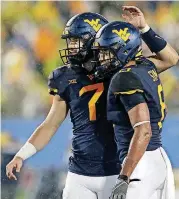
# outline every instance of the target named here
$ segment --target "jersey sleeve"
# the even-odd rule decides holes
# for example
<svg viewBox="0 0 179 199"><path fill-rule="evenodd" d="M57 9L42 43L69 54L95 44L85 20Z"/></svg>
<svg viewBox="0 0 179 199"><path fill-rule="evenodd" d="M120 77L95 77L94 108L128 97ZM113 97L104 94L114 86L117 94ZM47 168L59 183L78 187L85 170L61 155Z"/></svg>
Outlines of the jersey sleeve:
<svg viewBox="0 0 179 199"><path fill-rule="evenodd" d="M141 103L145 102L144 91L143 86L140 80L137 76L137 75L132 72L120 72L116 74L112 80L110 86L113 93L113 94L117 96L117 97L123 105L125 109L127 112L137 105Z"/></svg>
<svg viewBox="0 0 179 199"><path fill-rule="evenodd" d="M48 88L49 94L54 95L59 95L61 98L65 99L65 93L64 95L65 89L65 84L63 78L62 80L62 75L60 70L58 69L59 70L55 70L49 75L48 80Z"/></svg>
<svg viewBox="0 0 179 199"><path fill-rule="evenodd" d="M58 89L55 81L53 72L49 75L48 80L48 86L49 90L48 88L49 94L54 95L58 94Z"/></svg>

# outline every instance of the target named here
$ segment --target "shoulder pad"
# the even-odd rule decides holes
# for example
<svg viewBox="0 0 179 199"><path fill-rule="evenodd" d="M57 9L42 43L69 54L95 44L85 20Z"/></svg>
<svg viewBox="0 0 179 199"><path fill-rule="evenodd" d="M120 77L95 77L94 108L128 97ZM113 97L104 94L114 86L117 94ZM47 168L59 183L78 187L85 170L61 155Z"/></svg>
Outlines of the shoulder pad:
<svg viewBox="0 0 179 199"><path fill-rule="evenodd" d="M65 73L69 68L68 66L61 66L63 67L59 67L52 71L52 72L49 77L50 79L51 76L51 74L55 80L56 79L58 78ZM54 75L52 75L52 74L53 74Z"/></svg>
<svg viewBox="0 0 179 199"><path fill-rule="evenodd" d="M151 66L156 68L155 64L151 61L145 57L140 58L142 59L136 60L136 63L139 65L147 66Z"/></svg>
<svg viewBox="0 0 179 199"><path fill-rule="evenodd" d="M136 74L131 71L133 70L129 70L129 68L127 68L127 69L119 71L117 74L115 74L111 81L110 87L111 87L113 93L116 94L132 94L138 92L143 92L143 86L139 78ZM128 71L126 70L128 69Z"/></svg>
<svg viewBox="0 0 179 199"><path fill-rule="evenodd" d="M53 70L49 76L48 81L49 93L53 95L58 94L61 96L61 94L64 92L65 88L64 79L66 76L65 74L68 69L68 67L67 66L63 66L58 68L54 70Z"/></svg>

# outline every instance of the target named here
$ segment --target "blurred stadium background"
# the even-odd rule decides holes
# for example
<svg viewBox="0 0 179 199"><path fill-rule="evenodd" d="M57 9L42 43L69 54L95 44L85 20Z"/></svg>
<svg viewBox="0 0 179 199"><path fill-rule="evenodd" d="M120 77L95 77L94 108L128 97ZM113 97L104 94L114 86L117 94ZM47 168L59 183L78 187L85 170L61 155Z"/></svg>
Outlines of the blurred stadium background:
<svg viewBox="0 0 179 199"><path fill-rule="evenodd" d="M52 100L47 91L47 79L50 72L58 66L62 65L60 58L58 54L58 49L64 47L64 43L60 38L64 25L70 17L78 13L88 11L97 12L104 15L110 21L117 20L121 20L121 5L135 5L142 9L149 24L173 46L179 53L179 2L111 2L85 1L55 2L51 1L17 2L1 2L1 42L2 46L1 53L2 83L1 92L2 116L1 139L1 173L2 199L60 199L62 190L64 185L67 168L68 157L70 153L70 142L72 131L72 126L68 117L49 145L35 156L26 161L17 181L9 181L5 175L5 166L10 160L48 113ZM168 115L165 122L163 132L163 144L169 155L171 160L175 175L176 186L179 190L179 66L176 66L168 71L163 73L161 77L164 87L166 101L168 109ZM151 53L144 44L143 47L145 56Z"/></svg>

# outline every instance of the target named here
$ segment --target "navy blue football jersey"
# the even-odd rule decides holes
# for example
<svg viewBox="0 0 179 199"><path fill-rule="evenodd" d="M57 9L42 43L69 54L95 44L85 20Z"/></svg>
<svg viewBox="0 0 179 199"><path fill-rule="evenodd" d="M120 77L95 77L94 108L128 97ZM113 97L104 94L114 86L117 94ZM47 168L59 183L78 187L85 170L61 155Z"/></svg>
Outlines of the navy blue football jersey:
<svg viewBox="0 0 179 199"><path fill-rule="evenodd" d="M150 120L152 131L152 136L149 144L146 150L154 150L161 146L161 138L162 124L164 120L166 115L164 98L163 90L155 65L150 61L144 58L134 66L124 68L115 74L111 81L109 88L108 97L108 108L107 106L108 114L108 120L112 121L115 125L114 129L115 133L120 161L123 161L128 151L130 142L133 135L134 131L129 119L128 112L130 110L137 105L144 102L148 105L150 116Z"/></svg>
<svg viewBox="0 0 179 199"><path fill-rule="evenodd" d="M56 94L66 101L67 105L70 109L70 113L71 121L73 124L72 152L74 154L70 157L69 170L72 172L84 175L95 176L102 176L113 175L118 174L120 169L118 161L117 148L114 138L114 132L112 122L107 121L107 93L109 85L109 82L102 82L96 83L94 80L94 76L87 73L86 70L78 71L78 72L67 66L66 66L55 69L49 77L49 82L48 82L50 94L54 95Z"/></svg>

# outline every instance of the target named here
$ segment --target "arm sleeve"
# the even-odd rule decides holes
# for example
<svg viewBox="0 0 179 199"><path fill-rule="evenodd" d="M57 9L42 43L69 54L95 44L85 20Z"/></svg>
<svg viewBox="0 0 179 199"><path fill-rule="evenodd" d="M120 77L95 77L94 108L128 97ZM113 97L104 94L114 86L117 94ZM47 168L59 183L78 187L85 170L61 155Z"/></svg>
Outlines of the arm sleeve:
<svg viewBox="0 0 179 199"><path fill-rule="evenodd" d="M68 85L65 77L66 77L65 73L64 72L66 69L66 67L60 67L56 69L49 75L48 81L49 93L52 95L59 95L63 100L67 100L66 97L66 89Z"/></svg>
<svg viewBox="0 0 179 199"><path fill-rule="evenodd" d="M141 103L145 102L144 91L143 86L141 82L138 77L134 73L130 72L120 72L115 75L111 82L112 91L117 97L123 105L124 107L127 112L137 105Z"/></svg>
<svg viewBox="0 0 179 199"><path fill-rule="evenodd" d="M49 75L48 82L48 88L49 94L54 95L58 95L64 100L66 100L65 95L66 84L63 78L61 77L63 77L60 70L55 70Z"/></svg>
<svg viewBox="0 0 179 199"><path fill-rule="evenodd" d="M133 93L135 94L126 95L122 95L120 96L120 100L124 107L127 112L129 111L136 106L141 103L142 103L146 102L144 97L143 93Z"/></svg>
<svg viewBox="0 0 179 199"><path fill-rule="evenodd" d="M53 71L49 76L48 79L48 86L49 90L48 88L49 94L54 95L58 94L58 90L57 86L55 82L54 75Z"/></svg>

